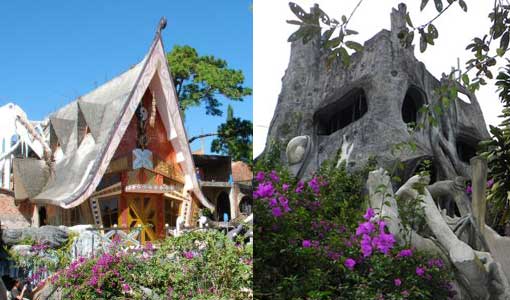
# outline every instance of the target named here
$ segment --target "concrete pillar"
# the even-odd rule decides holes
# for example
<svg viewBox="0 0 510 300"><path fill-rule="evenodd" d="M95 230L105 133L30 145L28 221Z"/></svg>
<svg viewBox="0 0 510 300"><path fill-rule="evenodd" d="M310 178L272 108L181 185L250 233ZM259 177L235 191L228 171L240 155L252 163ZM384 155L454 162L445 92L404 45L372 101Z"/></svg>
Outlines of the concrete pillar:
<svg viewBox="0 0 510 300"><path fill-rule="evenodd" d="M476 221L479 228L481 234L484 234L485 225L486 203L487 172L487 161L481 157L475 156L470 161L472 172L472 207L473 215Z"/></svg>

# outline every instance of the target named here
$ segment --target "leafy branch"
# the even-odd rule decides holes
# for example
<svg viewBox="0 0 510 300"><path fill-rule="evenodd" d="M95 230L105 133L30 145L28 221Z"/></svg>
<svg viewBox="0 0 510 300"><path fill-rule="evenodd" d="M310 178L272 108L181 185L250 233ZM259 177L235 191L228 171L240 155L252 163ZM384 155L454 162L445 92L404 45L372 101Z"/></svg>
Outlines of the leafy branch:
<svg viewBox="0 0 510 300"><path fill-rule="evenodd" d="M353 16L364 0L360 0L350 14L348 18L342 14L341 21L331 18L316 4L309 13L305 12L300 6L292 2L288 3L290 8L299 20L287 20L287 23L299 26L298 30L289 36L288 41L293 42L301 39L304 44L308 43L315 36L321 35L321 48L328 53L328 58L327 62L328 66L332 63L335 58L340 58L344 66L348 66L350 62L350 55L348 49L358 52L363 50L363 46L359 43L351 40L344 40L347 36L359 34L358 32L347 27L348 24ZM333 35L337 32L336 36Z"/></svg>

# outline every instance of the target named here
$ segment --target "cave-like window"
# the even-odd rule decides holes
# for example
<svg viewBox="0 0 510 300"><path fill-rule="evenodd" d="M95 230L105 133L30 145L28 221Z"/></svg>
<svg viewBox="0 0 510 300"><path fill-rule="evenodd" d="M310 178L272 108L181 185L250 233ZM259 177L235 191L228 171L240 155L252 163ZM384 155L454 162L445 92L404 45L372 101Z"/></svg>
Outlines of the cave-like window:
<svg viewBox="0 0 510 300"><path fill-rule="evenodd" d="M456 144L457 153L460 160L464 162L469 163L471 158L475 156L476 156L476 147L477 143L471 142L461 138L459 139L458 137Z"/></svg>
<svg viewBox="0 0 510 300"><path fill-rule="evenodd" d="M419 110L425 103L423 93L417 87L411 86L407 91L403 102L402 109L402 119L406 124L417 123Z"/></svg>
<svg viewBox="0 0 510 300"><path fill-rule="evenodd" d="M351 91L336 101L319 110L316 114L315 118L319 135L329 135L345 127L359 119L368 111L366 96L363 90L358 88Z"/></svg>

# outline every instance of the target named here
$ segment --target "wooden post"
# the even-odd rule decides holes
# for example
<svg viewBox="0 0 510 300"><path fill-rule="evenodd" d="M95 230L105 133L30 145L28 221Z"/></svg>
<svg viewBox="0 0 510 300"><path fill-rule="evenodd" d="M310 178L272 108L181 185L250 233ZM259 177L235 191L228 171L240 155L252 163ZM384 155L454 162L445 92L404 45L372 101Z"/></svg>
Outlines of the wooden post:
<svg viewBox="0 0 510 300"><path fill-rule="evenodd" d="M471 166L472 170L472 207L473 215L476 221L481 234L484 235L485 220L486 208L486 198L487 176L487 161L479 156L474 156L470 161Z"/></svg>

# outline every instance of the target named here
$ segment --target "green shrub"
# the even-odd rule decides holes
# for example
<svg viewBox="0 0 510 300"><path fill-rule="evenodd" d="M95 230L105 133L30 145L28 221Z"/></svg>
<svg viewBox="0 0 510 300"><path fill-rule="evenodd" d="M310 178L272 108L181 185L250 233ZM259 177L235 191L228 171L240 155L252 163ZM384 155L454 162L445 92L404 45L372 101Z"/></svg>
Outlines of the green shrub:
<svg viewBox="0 0 510 300"><path fill-rule="evenodd" d="M215 231L200 232L196 231L176 238L166 239L156 250L149 242L145 247L128 251L115 246L108 251L93 259L81 258L71 263L69 267L61 271L52 280L57 286L62 287L65 297L69 299L151 299L155 297L148 294L153 293L163 299L251 299L252 271L252 247L229 241L223 233Z"/></svg>
<svg viewBox="0 0 510 300"><path fill-rule="evenodd" d="M344 167L338 168L327 162L309 181L296 181L285 171L259 171L256 175L254 196L256 221L254 226L255 242L254 275L255 299L447 299L451 294L450 288L451 273L440 260L419 252L396 245L393 235L388 233L384 223L372 216L373 211L368 210L363 220L361 216L366 207L363 191L366 173L349 174Z"/></svg>

